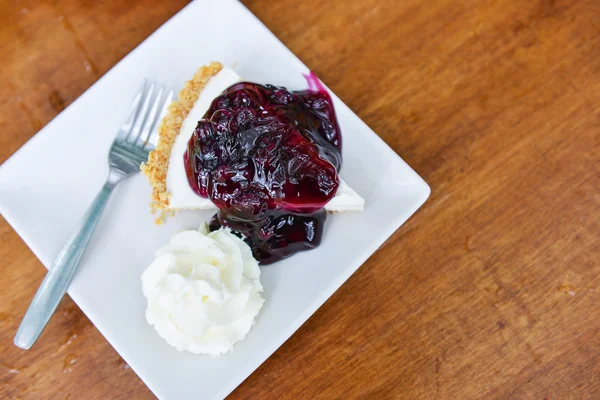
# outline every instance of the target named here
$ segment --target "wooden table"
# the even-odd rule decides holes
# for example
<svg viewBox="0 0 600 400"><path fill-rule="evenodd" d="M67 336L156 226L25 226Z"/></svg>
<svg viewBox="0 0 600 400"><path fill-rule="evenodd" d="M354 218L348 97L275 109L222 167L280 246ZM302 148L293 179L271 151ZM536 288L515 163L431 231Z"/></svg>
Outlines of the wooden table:
<svg viewBox="0 0 600 400"><path fill-rule="evenodd" d="M343 1L247 0L246 5L339 96L432 186L432 197L303 327L230 396L234 399L334 399L600 399L600 3L596 0L431 0L367 0ZM3 0L0 7L0 161L8 157L147 36L185 5L186 1ZM12 346L12 336L46 270L4 220L0 221L2 272L0 300L0 398L105 399L153 398L151 394L70 299L65 299L35 348L27 352Z"/></svg>

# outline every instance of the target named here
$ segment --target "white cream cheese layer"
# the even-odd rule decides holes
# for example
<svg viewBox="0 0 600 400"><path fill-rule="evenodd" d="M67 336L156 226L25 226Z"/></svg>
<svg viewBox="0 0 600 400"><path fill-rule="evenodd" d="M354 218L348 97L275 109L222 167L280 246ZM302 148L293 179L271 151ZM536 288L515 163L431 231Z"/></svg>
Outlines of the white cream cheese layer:
<svg viewBox="0 0 600 400"><path fill-rule="evenodd" d="M229 68L225 67L212 78L211 78L202 91L192 109L184 121L171 151L167 174L167 190L170 194L169 206L173 209L188 209L207 210L216 209L215 205L207 198L200 197L192 190L188 182L183 160L189 139L197 124L209 108L214 98L218 96L227 88L235 83L239 82L243 79ZM325 205L325 209L331 212L354 211L362 211L364 207L364 199L361 197L340 178L340 184L334 198Z"/></svg>

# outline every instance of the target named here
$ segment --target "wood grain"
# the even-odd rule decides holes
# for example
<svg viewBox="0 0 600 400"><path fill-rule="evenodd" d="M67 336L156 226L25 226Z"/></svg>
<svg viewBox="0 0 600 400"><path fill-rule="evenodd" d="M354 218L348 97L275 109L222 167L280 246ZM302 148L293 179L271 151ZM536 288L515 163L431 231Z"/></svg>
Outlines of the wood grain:
<svg viewBox="0 0 600 400"><path fill-rule="evenodd" d="M306 324L230 396L234 399L331 399L598 399L600 394L600 4L594 0L430 0L292 1L246 0L245 4L301 59L432 186L432 197ZM184 5L185 1L146 0L137 2L76 0L0 1L0 127L0 160L7 158L105 72ZM12 337L45 270L10 227L2 219L2 289L0 293L0 398L55 399L153 398L151 394L69 298L65 300L37 345L28 353L12 346Z"/></svg>

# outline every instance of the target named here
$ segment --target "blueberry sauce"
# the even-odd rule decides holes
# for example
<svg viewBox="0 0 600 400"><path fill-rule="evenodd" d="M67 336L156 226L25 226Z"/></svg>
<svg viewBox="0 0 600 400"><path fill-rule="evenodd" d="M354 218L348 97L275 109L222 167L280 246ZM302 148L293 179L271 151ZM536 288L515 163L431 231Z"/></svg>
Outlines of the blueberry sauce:
<svg viewBox="0 0 600 400"><path fill-rule="evenodd" d="M220 209L209 224L212 231L225 226L241 234L250 246L255 257L264 265L287 257L297 252L317 247L321 240L326 214L323 207L335 194L339 185L338 172L341 166L341 135L331 98L313 73L305 77L309 83L309 90L292 92L283 87L245 82L234 84L215 99L190 138L184 160L189 183L196 194L209 198Z"/></svg>

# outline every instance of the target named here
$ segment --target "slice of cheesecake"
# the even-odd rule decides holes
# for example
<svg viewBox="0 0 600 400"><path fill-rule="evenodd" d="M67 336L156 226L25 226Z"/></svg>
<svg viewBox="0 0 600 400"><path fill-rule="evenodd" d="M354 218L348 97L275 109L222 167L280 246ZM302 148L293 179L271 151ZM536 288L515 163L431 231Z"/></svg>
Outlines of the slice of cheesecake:
<svg viewBox="0 0 600 400"><path fill-rule="evenodd" d="M155 150L149 154L148 162L141 166L142 173L147 176L152 188L152 199L151 208L153 212L160 211L160 216L156 223L162 222L166 216L181 209L211 210L217 207L207 198L198 196L189 185L183 161L188 142L198 123L203 117L214 99L230 86L243 80L233 70L223 67L220 63L215 62L200 68L179 94L179 99L170 105L159 127L159 140ZM324 206L328 212L361 211L364 207L364 200L340 178L340 184L335 196Z"/></svg>

